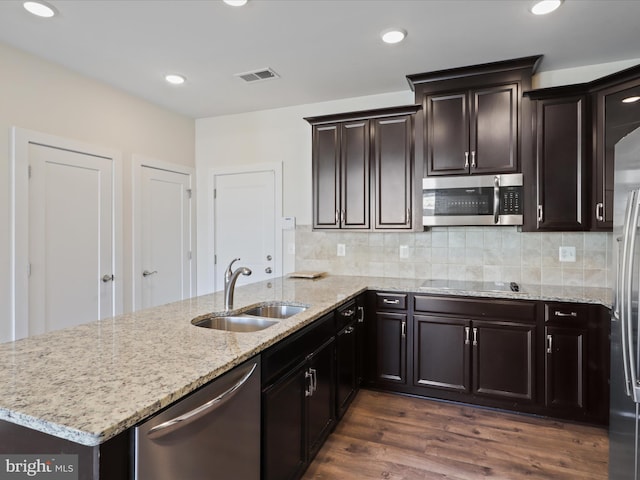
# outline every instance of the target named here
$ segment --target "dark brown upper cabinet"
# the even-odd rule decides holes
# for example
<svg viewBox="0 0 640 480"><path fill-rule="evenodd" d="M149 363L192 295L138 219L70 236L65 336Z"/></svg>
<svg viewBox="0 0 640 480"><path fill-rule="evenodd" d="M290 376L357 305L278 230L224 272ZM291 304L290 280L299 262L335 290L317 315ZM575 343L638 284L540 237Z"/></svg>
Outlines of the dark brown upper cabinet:
<svg viewBox="0 0 640 480"><path fill-rule="evenodd" d="M530 141L530 109L528 99L522 99L522 92L531 87L531 77L540 56L406 76L415 93L416 103L423 104L423 113L420 119L421 127L416 132L420 138L424 154L424 175L494 174L519 172L521 163L531 150L521 148Z"/></svg>
<svg viewBox="0 0 640 480"><path fill-rule="evenodd" d="M313 229L391 230L410 230L416 226L417 215L413 208L416 194L419 190L415 185L413 140L414 136L413 118L420 105L405 106L317 117L305 118L312 126Z"/></svg>
<svg viewBox="0 0 640 480"><path fill-rule="evenodd" d="M535 103L534 112L535 141L533 145L534 161L523 165L523 173L525 177L525 209L524 230L585 230L608 231L612 230L614 152L615 144L631 131L640 126L640 103L622 103L623 98L640 95L640 65L587 83L541 89L525 92L525 96Z"/></svg>
<svg viewBox="0 0 640 480"><path fill-rule="evenodd" d="M607 85L597 91L594 95L595 108L594 123L594 130L595 134L593 156L593 193L592 230L611 230L613 223L614 152L616 143L629 133L640 126L640 102L630 103L623 103L622 100L629 97L640 96L640 66L613 75Z"/></svg>
<svg viewBox="0 0 640 480"><path fill-rule="evenodd" d="M426 156L427 175L478 174L505 172L513 172L517 171L518 136L517 127L518 103L518 84L505 84L481 89L449 93L429 95L425 96L426 126Z"/></svg>
<svg viewBox="0 0 640 480"><path fill-rule="evenodd" d="M562 95L533 95L535 139L534 147L535 177L535 187L530 189L526 204L535 206L535 213L530 210L535 221L529 222L529 230L558 231L587 230L589 224L587 175L588 131L588 97L584 95Z"/></svg>

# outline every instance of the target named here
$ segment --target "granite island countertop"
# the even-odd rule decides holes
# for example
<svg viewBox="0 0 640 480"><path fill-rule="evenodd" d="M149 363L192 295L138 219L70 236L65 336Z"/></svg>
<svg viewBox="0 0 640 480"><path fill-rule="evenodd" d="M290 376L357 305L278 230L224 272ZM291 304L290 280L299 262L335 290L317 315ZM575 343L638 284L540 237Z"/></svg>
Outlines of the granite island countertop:
<svg viewBox="0 0 640 480"><path fill-rule="evenodd" d="M572 287L521 285L518 292L511 291L509 284L491 283L329 275L313 280L284 277L236 288L234 309L241 310L261 302L293 302L310 306L307 310L264 330L250 333L236 333L195 327L190 323L193 318L212 312L224 312L223 295L219 292L7 343L0 344L0 419L88 446L101 444L255 355L367 289L495 298L507 298L611 304L611 291L607 289Z"/></svg>

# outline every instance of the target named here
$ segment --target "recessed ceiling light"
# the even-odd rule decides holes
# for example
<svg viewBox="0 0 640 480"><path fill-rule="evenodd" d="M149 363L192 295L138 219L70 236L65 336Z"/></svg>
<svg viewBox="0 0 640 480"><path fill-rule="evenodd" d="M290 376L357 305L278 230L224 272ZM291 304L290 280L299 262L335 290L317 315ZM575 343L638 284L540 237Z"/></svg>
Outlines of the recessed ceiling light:
<svg viewBox="0 0 640 480"><path fill-rule="evenodd" d="M552 12L559 8L563 1L564 0L542 0L533 5L530 10L533 14L538 15L544 15Z"/></svg>
<svg viewBox="0 0 640 480"><path fill-rule="evenodd" d="M630 97L625 98L621 101L624 103L634 103L640 101L640 96L632 96Z"/></svg>
<svg viewBox="0 0 640 480"><path fill-rule="evenodd" d="M184 83L185 83L186 79L184 76L176 74L169 74L165 76L165 80L169 83L175 85L180 85Z"/></svg>
<svg viewBox="0 0 640 480"><path fill-rule="evenodd" d="M22 6L30 13L37 16L45 18L49 18L55 16L57 12L53 7L46 3L41 1L25 1Z"/></svg>
<svg viewBox="0 0 640 480"><path fill-rule="evenodd" d="M402 29L395 28L393 29L389 29L382 32L381 37L384 42L389 44L393 44L398 43L404 40L407 35L406 30Z"/></svg>
<svg viewBox="0 0 640 480"><path fill-rule="evenodd" d="M225 4L236 7L244 6L247 2L249 0L223 0Z"/></svg>

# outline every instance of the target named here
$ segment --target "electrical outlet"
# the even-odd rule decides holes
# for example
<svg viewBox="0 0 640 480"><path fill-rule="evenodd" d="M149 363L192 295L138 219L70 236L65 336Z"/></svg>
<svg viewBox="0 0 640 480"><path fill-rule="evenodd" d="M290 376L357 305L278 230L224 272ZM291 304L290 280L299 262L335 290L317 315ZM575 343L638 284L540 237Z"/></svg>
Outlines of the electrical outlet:
<svg viewBox="0 0 640 480"><path fill-rule="evenodd" d="M346 251L345 244L337 244L337 256L344 256L346 255Z"/></svg>
<svg viewBox="0 0 640 480"><path fill-rule="evenodd" d="M399 246L399 257L402 259L407 259L409 256L409 250L407 245L403 245Z"/></svg>
<svg viewBox="0 0 640 480"><path fill-rule="evenodd" d="M559 262L576 262L576 248L573 246L559 246Z"/></svg>

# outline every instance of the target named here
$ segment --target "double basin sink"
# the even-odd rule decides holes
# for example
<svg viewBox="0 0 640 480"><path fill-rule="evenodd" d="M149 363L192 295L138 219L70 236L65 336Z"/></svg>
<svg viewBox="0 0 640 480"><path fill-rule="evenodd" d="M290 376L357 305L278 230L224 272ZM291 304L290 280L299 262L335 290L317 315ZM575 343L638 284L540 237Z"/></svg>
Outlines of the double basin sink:
<svg viewBox="0 0 640 480"><path fill-rule="evenodd" d="M302 312L309 308L306 306L287 303L276 303L270 302L261 304L244 311L238 313L226 315L221 315L207 314L196 318L192 320L192 324L200 327L219 330L235 332L253 332L262 330L278 323L279 320L285 319Z"/></svg>

